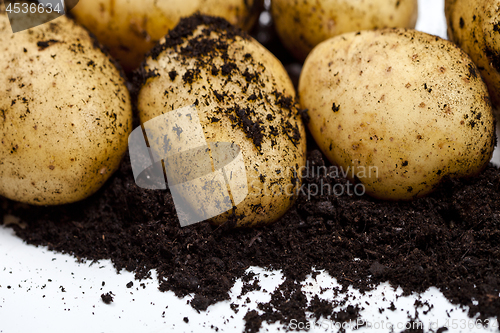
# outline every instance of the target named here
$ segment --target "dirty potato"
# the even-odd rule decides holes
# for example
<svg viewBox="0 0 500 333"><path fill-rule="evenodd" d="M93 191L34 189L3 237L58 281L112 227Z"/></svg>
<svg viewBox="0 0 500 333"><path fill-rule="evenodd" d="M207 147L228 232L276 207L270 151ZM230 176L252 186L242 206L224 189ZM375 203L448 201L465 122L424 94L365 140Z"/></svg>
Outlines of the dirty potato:
<svg viewBox="0 0 500 333"><path fill-rule="evenodd" d="M97 191L117 168L127 147L127 138L131 128L132 114L128 91L120 74L108 56L101 51L86 30L64 16L31 29L13 34L6 13L0 13L0 58L4 60L0 78L0 195L16 201L37 205L54 205L74 202L85 198Z"/></svg>
<svg viewBox="0 0 500 333"><path fill-rule="evenodd" d="M497 110L500 105L500 13L498 9L500 5L500 1L496 0L445 0L445 11L447 22L449 39L454 42L467 53L477 65L489 89L491 99Z"/></svg>
<svg viewBox="0 0 500 333"><path fill-rule="evenodd" d="M182 189L178 194L183 197L189 210L205 217L210 216L211 208L227 207L228 211L211 219L214 224L224 224L231 216L236 226L255 226L269 224L281 217L291 206L296 198L300 182L297 172L305 163L306 150L305 131L296 105L294 88L282 64L267 50L253 39L219 18L196 15L182 21L167 37L164 42L155 48L145 62L144 71L146 78L138 96L138 108L141 122L147 128L151 122L163 115L170 115L192 104L197 113L188 117L194 128L201 123L200 136L194 131L183 130L191 125L182 120L161 129L158 136L148 136L150 146L160 145L164 151L183 151L190 148L189 164L179 159L165 158L165 163L175 167L171 173L166 168L170 187L185 183L199 176L200 181L191 187ZM242 168L235 174L226 170L222 180L214 185L204 181L203 175L196 168L204 163L214 177L219 170L215 147L218 143L235 144L242 153ZM231 202L224 202L228 196L218 196L221 189L217 187L226 181L231 194ZM170 137L163 137L170 127L174 132ZM202 158L206 155L210 146L210 160Z"/></svg>
<svg viewBox="0 0 500 333"><path fill-rule="evenodd" d="M348 171L349 178L363 183L367 193L377 198L403 200L420 197L432 191L444 177L460 177L474 175L484 168L490 159L494 146L494 122L488 92L476 66L466 54L452 43L418 31L401 29L388 29L345 34L323 42L314 49L305 62L299 85L300 102L303 108L309 109L310 120L309 127L316 141L330 161Z"/></svg>
<svg viewBox="0 0 500 333"><path fill-rule="evenodd" d="M71 12L77 21L91 31L101 43L108 47L112 56L116 58L127 71L137 68L143 60L146 53L171 29L178 23L181 18L198 12L209 15L215 15L223 17L233 24L247 30L253 26L262 6L262 0L150 0L139 1L133 0L115 0L111 1L97 0L80 0Z"/></svg>
<svg viewBox="0 0 500 333"><path fill-rule="evenodd" d="M279 36L286 48L299 60L303 61L311 50L323 40L348 32L372 29L378 29L390 27L415 28L418 12L418 0L366 0L362 1L344 0L273 0L271 4L272 16Z"/></svg>

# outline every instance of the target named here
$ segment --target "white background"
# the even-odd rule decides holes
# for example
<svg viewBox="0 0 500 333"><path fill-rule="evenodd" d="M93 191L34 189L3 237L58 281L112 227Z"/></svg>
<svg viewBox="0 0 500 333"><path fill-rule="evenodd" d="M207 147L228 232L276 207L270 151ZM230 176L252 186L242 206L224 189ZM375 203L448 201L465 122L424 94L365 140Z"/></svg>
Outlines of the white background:
<svg viewBox="0 0 500 333"><path fill-rule="evenodd" d="M132 273L126 272L117 273L108 260L97 263L77 263L74 257L51 252L42 246L38 248L27 245L14 235L11 229L0 226L0 333L31 332L165 332L169 331L184 332L215 332L217 327L222 332L241 332L244 328L243 317L249 309L256 308L256 303L270 301L270 293L283 281L280 272L267 272L259 268L250 268L258 274L263 291L250 293L237 300L242 284L239 280L232 289L232 300L212 305L206 312L198 313L187 304L191 297L180 299L174 296L172 292L160 292L155 278L144 281L136 281ZM418 317L423 322L425 332L434 331L448 323L449 332L476 332L480 331L474 320L467 317L467 309L458 308L450 304L437 289L432 288L423 294L410 297L399 297L401 290L394 290L385 283L369 294L360 297L356 290L347 291L353 304L361 304L364 308L362 318L371 324L355 332L390 332L392 326L395 332L400 332L408 320L408 316L415 317L415 299L428 300L435 307L424 316L427 307L419 309ZM443 0L420 0L418 29L446 38ZM316 294L323 298L333 299L333 292L320 293L320 287L336 288L336 281L322 273L315 278L307 280L303 288L309 298ZM311 332L338 332L335 323L324 321L312 327ZM112 291L115 295L113 304L107 305L101 301L100 294ZM264 325L263 331L276 332L281 324ZM239 312L235 313L228 305L232 302L240 304ZM386 310L380 315L379 308L387 309L393 301L396 307L395 311ZM498 164L500 156L495 153L494 159ZM130 281L134 282L132 288L125 287ZM188 317L189 323L184 322L183 317ZM248 295L250 303L244 303ZM496 331L496 328L483 331Z"/></svg>

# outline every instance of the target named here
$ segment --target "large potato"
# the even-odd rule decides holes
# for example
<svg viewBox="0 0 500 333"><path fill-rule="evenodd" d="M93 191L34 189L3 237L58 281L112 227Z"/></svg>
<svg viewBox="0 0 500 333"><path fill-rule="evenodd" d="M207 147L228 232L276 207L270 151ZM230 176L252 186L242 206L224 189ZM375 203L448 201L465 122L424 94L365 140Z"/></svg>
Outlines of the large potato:
<svg viewBox="0 0 500 333"><path fill-rule="evenodd" d="M3 61L0 77L0 194L10 199L37 205L51 205L68 203L83 199L97 191L116 169L127 147L127 136L131 129L131 106L127 89L119 72L109 58L95 44L85 29L64 16L34 28L13 34L6 13L0 13L0 57Z"/></svg>
<svg viewBox="0 0 500 333"><path fill-rule="evenodd" d="M116 58L126 70L132 70L138 67L143 60L147 52L171 29L179 22L180 18L199 12L209 15L215 15L223 17L231 23L247 30L252 27L260 11L262 0L148 0L141 1L133 0L114 0L110 1L98 0L80 0L71 12L78 22L90 30L100 42L108 47L112 56Z"/></svg>
<svg viewBox="0 0 500 333"><path fill-rule="evenodd" d="M230 188L234 208L212 219L215 224L223 224L233 212L238 217L237 226L256 226L270 223L282 216L293 203L300 185L300 179L296 173L305 163L305 131L296 107L294 88L283 66L271 53L253 39L230 25L222 19L196 15L182 21L167 37L164 42L155 48L145 62L145 72L149 74L138 95L138 107L141 123L145 124L159 116L172 113L178 109L193 105L197 111L197 116L188 118L195 123L200 122L202 130L201 138L192 130L182 130L189 126L184 123L171 126L177 133L165 140L161 134L154 138L148 136L150 146L167 141L167 145L177 145L177 135L185 147L204 147L201 142L216 143L235 143L241 151L243 157L245 178L226 172L227 182L240 181L237 185L247 188L249 192L238 192ZM200 188L207 188L207 184L199 182L198 186L181 193L191 211L198 211L200 216L206 216L207 209L217 206L225 199L216 197L219 189L214 187L209 192L214 194L208 198L201 194ZM201 164L205 163L217 170L215 151L211 149L211 161L202 161L205 151L195 151L201 157L191 164L182 166L180 160L165 159L165 164L173 165L178 174L172 173L169 182L170 187L198 173L195 169ZM237 205L235 197L246 198Z"/></svg>
<svg viewBox="0 0 500 333"><path fill-rule="evenodd" d="M447 22L449 39L454 42L467 53L477 65L488 87L493 104L498 108L500 105L500 13L498 9L500 6L500 1L496 0L445 0L445 11Z"/></svg>
<svg viewBox="0 0 500 333"><path fill-rule="evenodd" d="M309 109L311 133L327 157L346 172L351 180L357 179L364 185L368 194L381 199L410 199L422 196L432 191L444 177L459 177L473 175L483 169L490 159L494 146L494 122L488 93L476 67L467 55L452 43L418 31L399 29L389 29L345 34L321 43L311 53L305 62L299 85L299 94L302 107Z"/></svg>
<svg viewBox="0 0 500 333"><path fill-rule="evenodd" d="M414 28L416 23L418 12L418 0L333 0L273 0L271 4L271 11L277 32L286 48L298 59L303 61L307 55L316 45L325 40L344 33L356 31L391 27Z"/></svg>

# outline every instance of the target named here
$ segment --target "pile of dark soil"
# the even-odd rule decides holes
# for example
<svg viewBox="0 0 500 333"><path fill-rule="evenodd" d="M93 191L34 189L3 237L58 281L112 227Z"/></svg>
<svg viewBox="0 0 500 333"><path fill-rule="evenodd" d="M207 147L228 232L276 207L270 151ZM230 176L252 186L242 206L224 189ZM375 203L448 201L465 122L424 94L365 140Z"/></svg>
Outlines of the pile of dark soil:
<svg viewBox="0 0 500 333"><path fill-rule="evenodd" d="M369 197L335 193L331 190L318 195L317 189L347 188L348 181L335 173L336 168L330 165L309 139L308 166L311 171L325 165L327 172L305 175L303 186L296 203L281 220L270 226L254 229L235 229L211 226L206 222L180 228L169 190L144 190L135 185L128 155L124 159L120 168L96 195L78 203L57 207L32 207L5 200L0 201L0 217L8 213L22 219L23 224L13 226L17 235L30 244L44 245L55 251L70 253L78 258L92 260L111 259L117 270L125 269L134 272L138 279L150 278L150 269L157 269L161 290L171 290L180 297L193 293L192 307L200 311L219 301L229 299L229 291L236 279L244 277L243 293L260 288L246 272L249 266L258 266L281 270L286 281L272 293L271 301L257 305L260 311L248 311L245 316L247 332L258 331L263 321L287 324L292 320L306 321L306 312L312 312L315 318L321 317L337 321L356 320L361 309L345 302L329 302L316 297L309 303L299 284L316 269L326 271L344 287L353 286L362 291L367 291L386 281L402 288L405 294L424 291L432 286L438 287L451 302L470 307L469 316L480 314L481 318L500 315L500 170L491 165L477 177L464 180L446 180L432 195L410 202L393 202L379 201ZM112 301L111 295L103 295L103 301Z"/></svg>
<svg viewBox="0 0 500 333"><path fill-rule="evenodd" d="M466 180L449 180L430 196L413 201L401 203L378 201L369 197L327 194L313 196L308 189L324 185L346 184L346 179L321 174L304 178L304 185L296 204L279 222L263 228L234 230L214 227L205 222L183 228L179 226L170 193L166 191L140 189L135 184L127 155L118 171L98 193L85 201L60 207L29 207L4 200L0 215L8 213L19 217L27 224L24 229L14 226L17 235L31 244L46 245L52 250L69 253L84 259L111 259L118 270L125 269L135 272L138 279L148 278L150 269L157 268L161 290L173 290L178 297L193 293L197 296L190 303L195 309L204 310L211 304L229 298L228 292L237 278L243 277L249 265L281 269L286 280L273 294L270 302L259 305L264 314L252 311L245 316L248 331L256 331L262 321L288 323L292 319L305 319L306 311L334 320L341 305L315 299L309 305L298 284L315 268L325 270L345 287L351 285L363 291L369 290L381 282L388 281L395 286L401 286L405 293L422 292L432 286L437 286L452 303L469 306L471 317L479 312L482 317L498 316L500 312L499 286L500 280L500 171L491 165L479 176ZM310 169L326 164L320 151L314 150L309 153ZM351 309L350 318L356 318L358 309ZM335 166L328 166L329 171L335 171Z"/></svg>

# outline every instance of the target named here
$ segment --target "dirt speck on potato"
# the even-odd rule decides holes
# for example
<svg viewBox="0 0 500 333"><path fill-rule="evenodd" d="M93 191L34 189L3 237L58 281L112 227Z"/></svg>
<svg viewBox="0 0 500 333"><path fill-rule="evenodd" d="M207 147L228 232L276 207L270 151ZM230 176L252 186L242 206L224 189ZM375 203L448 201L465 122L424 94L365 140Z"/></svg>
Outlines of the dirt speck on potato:
<svg viewBox="0 0 500 333"><path fill-rule="evenodd" d="M340 109L340 105L336 105L336 103L333 103L332 107L332 111L334 112L338 112Z"/></svg>
<svg viewBox="0 0 500 333"><path fill-rule="evenodd" d="M41 51L45 50L47 48L51 45L55 43L59 43L61 41L54 39L49 39L51 40L43 41L38 41L37 44L37 46L40 48L37 50ZM23 52L27 52L26 48L22 49L26 51Z"/></svg>

